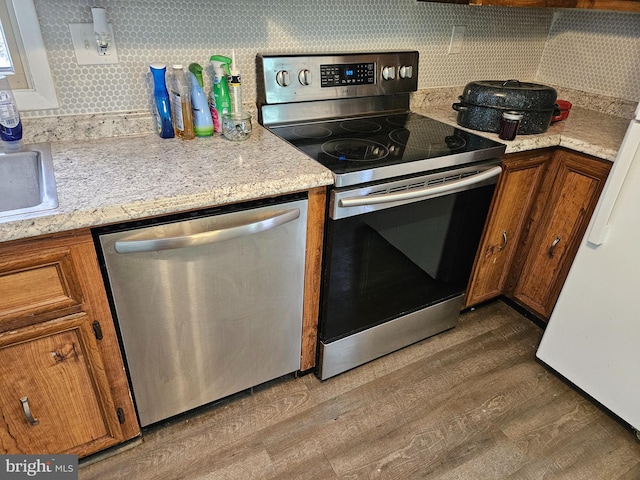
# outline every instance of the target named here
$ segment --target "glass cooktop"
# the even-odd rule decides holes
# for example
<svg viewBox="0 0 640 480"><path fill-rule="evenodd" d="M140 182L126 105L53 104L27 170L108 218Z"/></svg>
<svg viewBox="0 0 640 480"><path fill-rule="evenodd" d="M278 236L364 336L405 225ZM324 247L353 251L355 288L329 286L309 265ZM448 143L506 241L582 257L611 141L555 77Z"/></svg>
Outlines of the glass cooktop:
<svg viewBox="0 0 640 480"><path fill-rule="evenodd" d="M333 172L336 186L352 185L404 175L422 173L476 162L500 156L504 153L505 145L415 113L408 113L340 119L327 121L270 127L271 131L309 155Z"/></svg>

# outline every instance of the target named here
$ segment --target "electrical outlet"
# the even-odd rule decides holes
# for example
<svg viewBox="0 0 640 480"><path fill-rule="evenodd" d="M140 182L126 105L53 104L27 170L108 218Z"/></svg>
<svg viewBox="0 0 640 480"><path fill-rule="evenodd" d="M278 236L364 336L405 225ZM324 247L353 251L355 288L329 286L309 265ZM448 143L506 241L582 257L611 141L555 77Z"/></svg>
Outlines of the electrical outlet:
<svg viewBox="0 0 640 480"><path fill-rule="evenodd" d="M461 53L464 36L466 30L466 26L462 25L453 25L448 54L457 54Z"/></svg>
<svg viewBox="0 0 640 480"><path fill-rule="evenodd" d="M109 23L110 43L106 54L99 54L96 42L93 23L79 23L77 24L69 24L73 45L78 65L90 65L115 64L119 63L117 50L112 27Z"/></svg>

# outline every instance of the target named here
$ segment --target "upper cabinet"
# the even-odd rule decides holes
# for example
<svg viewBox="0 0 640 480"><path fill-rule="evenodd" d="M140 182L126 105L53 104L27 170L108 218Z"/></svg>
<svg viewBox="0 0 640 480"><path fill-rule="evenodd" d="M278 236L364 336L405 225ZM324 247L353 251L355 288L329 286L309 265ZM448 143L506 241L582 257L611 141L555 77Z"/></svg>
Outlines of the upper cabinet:
<svg viewBox="0 0 640 480"><path fill-rule="evenodd" d="M448 3L478 5L503 6L529 7L570 8L580 8L640 12L640 0L417 0L441 3Z"/></svg>
<svg viewBox="0 0 640 480"><path fill-rule="evenodd" d="M606 10L616 10L636 12L640 12L640 0L574 0L576 4L575 8L588 8Z"/></svg>
<svg viewBox="0 0 640 480"><path fill-rule="evenodd" d="M576 2L579 0L470 0L468 3L472 5L481 5L504 6L536 7L541 8L541 7L562 8L572 8L576 7Z"/></svg>

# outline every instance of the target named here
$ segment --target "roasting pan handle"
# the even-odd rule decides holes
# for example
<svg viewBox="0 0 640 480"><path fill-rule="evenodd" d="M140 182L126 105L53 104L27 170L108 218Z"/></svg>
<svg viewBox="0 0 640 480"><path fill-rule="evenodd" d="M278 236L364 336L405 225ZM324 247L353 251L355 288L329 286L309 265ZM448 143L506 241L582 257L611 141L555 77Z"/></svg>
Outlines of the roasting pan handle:
<svg viewBox="0 0 640 480"><path fill-rule="evenodd" d="M339 199L339 206L344 208L378 204L399 201L413 200L425 198L449 192L478 183L499 175L502 170L501 166L495 166L480 173L467 177L442 184L405 191L385 194L368 195Z"/></svg>
<svg viewBox="0 0 640 480"><path fill-rule="evenodd" d="M468 106L464 103L457 102L452 104L452 108L457 111L464 111L468 110Z"/></svg>
<svg viewBox="0 0 640 480"><path fill-rule="evenodd" d="M521 82L519 80L515 79L509 79L502 83L502 86L505 87L510 83L515 83L519 87L521 86Z"/></svg>

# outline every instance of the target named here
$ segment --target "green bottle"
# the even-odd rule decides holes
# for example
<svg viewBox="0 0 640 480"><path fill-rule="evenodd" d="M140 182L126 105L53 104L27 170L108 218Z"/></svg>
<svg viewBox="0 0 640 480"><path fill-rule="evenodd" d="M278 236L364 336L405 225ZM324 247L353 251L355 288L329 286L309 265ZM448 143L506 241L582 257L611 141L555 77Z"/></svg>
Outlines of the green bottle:
<svg viewBox="0 0 640 480"><path fill-rule="evenodd" d="M209 58L214 71L213 80L212 91L209 104L213 118L214 128L217 133L222 131L221 125L222 115L226 113L231 113L231 102L227 80L227 75L229 75L229 66L231 58L220 55L214 55Z"/></svg>

